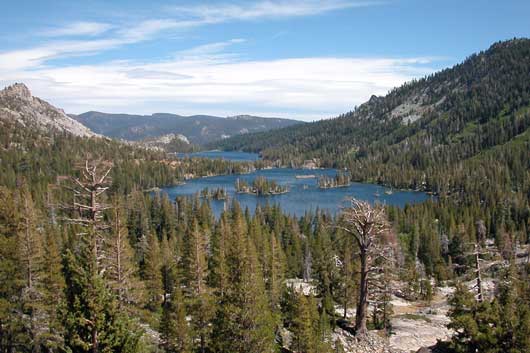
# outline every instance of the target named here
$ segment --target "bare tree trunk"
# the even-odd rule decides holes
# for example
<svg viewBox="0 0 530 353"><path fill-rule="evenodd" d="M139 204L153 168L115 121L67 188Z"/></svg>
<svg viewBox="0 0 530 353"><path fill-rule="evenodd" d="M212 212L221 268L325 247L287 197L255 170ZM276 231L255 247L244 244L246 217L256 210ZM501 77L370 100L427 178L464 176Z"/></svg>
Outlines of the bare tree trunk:
<svg viewBox="0 0 530 353"><path fill-rule="evenodd" d="M361 277L360 280L359 297L356 314L356 323L355 327L356 335L361 335L367 333L367 328L366 324L367 320L368 300L368 251L365 247L361 247L360 251L361 269L360 273Z"/></svg>
<svg viewBox="0 0 530 353"><path fill-rule="evenodd" d="M476 278L477 294L477 298L478 302L482 302L483 300L482 285L481 273L480 262L480 256L479 258L480 250L480 246L477 242L477 244L475 244L475 258Z"/></svg>
<svg viewBox="0 0 530 353"><path fill-rule="evenodd" d="M343 319L346 319L347 317L347 312L348 300L348 296L349 294L346 286L345 285L343 296Z"/></svg>
<svg viewBox="0 0 530 353"><path fill-rule="evenodd" d="M379 206L373 207L367 202L351 199L352 207L346 209L341 213L342 221L338 228L353 236L359 248L359 255L361 264L360 273L360 278L358 290L359 295L357 304L355 329L357 337L367 334L367 318L369 289L368 285L369 279L369 273L374 270L372 266L375 258L384 256L381 249L382 244L389 241L384 237L388 235L388 225L383 207Z"/></svg>
<svg viewBox="0 0 530 353"><path fill-rule="evenodd" d="M98 331L95 325L93 326L92 335L92 352L95 353L99 353L99 346L98 335Z"/></svg>

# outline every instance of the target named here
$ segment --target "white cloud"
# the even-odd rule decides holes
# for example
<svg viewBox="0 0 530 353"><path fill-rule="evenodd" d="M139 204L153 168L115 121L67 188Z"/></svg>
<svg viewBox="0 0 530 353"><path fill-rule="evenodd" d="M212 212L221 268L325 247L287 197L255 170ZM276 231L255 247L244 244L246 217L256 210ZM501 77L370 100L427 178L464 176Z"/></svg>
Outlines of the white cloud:
<svg viewBox="0 0 530 353"><path fill-rule="evenodd" d="M196 57L216 54L222 52L229 47L235 44L238 44L246 42L246 40L241 38L237 38L226 41L217 42L201 45L188 49L180 51L176 54L183 57Z"/></svg>
<svg viewBox="0 0 530 353"><path fill-rule="evenodd" d="M77 36L95 36L101 34L110 30L113 26L109 24L105 23L95 22L82 22L75 22L62 27L55 28L43 31L42 34L45 36L54 37Z"/></svg>
<svg viewBox="0 0 530 353"><path fill-rule="evenodd" d="M433 60L429 58L362 58L312 57L271 60L244 60L239 56L227 52L229 47L246 41L240 38L205 44L177 52L171 60L161 61L157 58L147 62L138 62L133 59L107 62L96 65L71 65L56 67L50 66L50 60L70 56L92 55L109 49L155 39L165 32L186 30L205 25L236 21L306 16L355 7L373 5L377 2L339 0L317 1L286 0L211 6L189 6L168 14L169 18L144 20L131 27L92 22L78 22L47 33L54 39L31 48L0 53L0 83L25 82L34 93L71 112L77 113L94 109L112 112L147 113L165 111L183 114L204 113L231 115L245 113L312 119L332 116L348 110L368 99L371 94L382 94L408 80L432 72L427 66ZM71 36L96 36L98 37L72 40Z"/></svg>
<svg viewBox="0 0 530 353"><path fill-rule="evenodd" d="M121 40L125 43L133 43L146 40L151 39L156 35L162 32L170 30L183 29L197 26L200 24L196 21L183 21L172 19L149 19L141 22L135 26L122 28L118 33Z"/></svg>
<svg viewBox="0 0 530 353"><path fill-rule="evenodd" d="M40 95L70 112L79 112L94 109L113 112L150 113L163 110L183 114L202 113L223 114L248 113L312 119L332 116L349 110L368 99L371 94L384 94L390 89L416 77L424 75L434 70L424 66L429 58L324 58L318 57L285 59L266 61L218 61L213 57L185 57L163 62L139 63L126 61L110 62L99 65L74 66L58 68L43 68L21 71L11 74L4 74L4 80L23 81L29 84L35 94Z"/></svg>
<svg viewBox="0 0 530 353"><path fill-rule="evenodd" d="M252 3L250 2L238 4L219 4L213 5L183 6L174 8L175 12L193 16L204 20L218 23L233 20L251 20L263 18L279 18L284 17L307 16L338 10L356 7L372 6L381 3L376 1L316 0L277 0L275 1L263 1Z"/></svg>
<svg viewBox="0 0 530 353"><path fill-rule="evenodd" d="M61 41L53 42L33 48L29 49L16 50L0 53L0 76L5 71L20 69L28 69L42 66L46 61L57 58L84 54L89 55L125 44L127 42L122 39L116 38L117 39L110 38L108 39L82 40L72 41Z"/></svg>

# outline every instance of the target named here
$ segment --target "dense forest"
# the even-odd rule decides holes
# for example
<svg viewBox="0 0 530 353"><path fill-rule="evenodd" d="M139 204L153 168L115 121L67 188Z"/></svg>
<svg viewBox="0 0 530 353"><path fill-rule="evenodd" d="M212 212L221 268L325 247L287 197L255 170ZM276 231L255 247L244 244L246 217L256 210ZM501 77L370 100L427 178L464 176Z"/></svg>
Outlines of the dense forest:
<svg viewBox="0 0 530 353"><path fill-rule="evenodd" d="M457 234L457 224L465 224L467 234L474 234L474 224L477 219L484 219L491 237L501 244L507 234L523 244L528 243L528 231L530 219L530 110L530 39L515 39L510 41L496 43L488 50L470 57L461 64L395 89L384 97L374 97L353 111L335 119L282 129L272 133L254 134L221 141L219 147L260 152L265 159L280 159L283 164L301 164L305 159L319 158L322 166L347 168L353 180L379 183L395 187L431 191L439 196L439 202L428 208L422 205L414 207L416 212L433 212L440 219L449 238ZM428 254L429 259L439 259L439 253ZM419 215L418 220L430 219L429 214ZM429 243L440 243L434 235Z"/></svg>
<svg viewBox="0 0 530 353"><path fill-rule="evenodd" d="M365 352L361 339L381 340L392 335L393 299L397 292L401 298L427 305L441 286L455 288L450 297L449 326L453 331L452 339L437 346L449 352L526 352L530 350L530 290L528 252L530 221L530 110L530 40L516 40L497 44L460 65L396 89L384 98L374 98L354 111L336 119L260 135L225 141L222 146L260 151L265 158L287 164L318 157L322 165L346 168L352 179L431 191L439 196L422 204L399 207L372 205L355 199L335 217L320 210L298 218L284 214L277 204L249 210L227 201L224 213L215 218L207 197L169 199L155 187L176 184L192 177L247 172L268 162L242 163L192 158L179 159L156 150L141 148L98 137L82 138L52 131L47 132L0 119L0 352L186 352L235 353L296 352L300 353ZM407 122L392 112L405 103ZM422 109L422 117L412 122L413 110ZM484 284L491 278L496 287L489 291Z"/></svg>

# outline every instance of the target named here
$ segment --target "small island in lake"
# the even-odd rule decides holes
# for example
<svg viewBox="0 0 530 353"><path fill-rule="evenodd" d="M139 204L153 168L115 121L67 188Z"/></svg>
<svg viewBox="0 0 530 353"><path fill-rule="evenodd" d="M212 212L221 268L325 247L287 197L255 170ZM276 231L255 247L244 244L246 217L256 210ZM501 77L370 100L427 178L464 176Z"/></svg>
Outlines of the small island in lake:
<svg viewBox="0 0 530 353"><path fill-rule="evenodd" d="M200 194L201 198L217 200L223 200L227 199L227 193L225 189L223 188L218 188L211 190L209 188L205 188L203 189L202 189Z"/></svg>
<svg viewBox="0 0 530 353"><path fill-rule="evenodd" d="M318 178L318 184L319 188L324 189L336 188L341 187L346 187L351 185L350 175L339 171L335 176L336 177L331 177L323 175Z"/></svg>
<svg viewBox="0 0 530 353"><path fill-rule="evenodd" d="M250 194L258 196L264 196L284 194L289 192L288 187L280 185L274 180L270 180L262 176L259 176L253 180L251 184L249 184L243 180L237 179L235 185L236 192L239 193Z"/></svg>

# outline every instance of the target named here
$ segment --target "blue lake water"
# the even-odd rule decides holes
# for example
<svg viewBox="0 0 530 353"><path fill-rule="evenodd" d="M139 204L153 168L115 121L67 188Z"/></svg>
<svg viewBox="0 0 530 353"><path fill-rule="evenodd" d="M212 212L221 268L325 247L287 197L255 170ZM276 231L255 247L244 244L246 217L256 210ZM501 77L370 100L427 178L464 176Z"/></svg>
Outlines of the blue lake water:
<svg viewBox="0 0 530 353"><path fill-rule="evenodd" d="M250 153L233 151L201 151L203 152L185 153L177 153L177 157L199 157L213 159L221 159L238 162L255 161L259 159L259 155L254 153Z"/></svg>
<svg viewBox="0 0 530 353"><path fill-rule="evenodd" d="M225 188L230 198L236 198L244 209L248 207L250 211L254 211L257 205L274 204L279 204L284 212L301 217L307 211L314 211L318 209L323 209L335 214L339 211L341 206L346 205L347 199L353 197L373 203L377 202L401 206L411 203L420 203L432 197L422 192L392 190L392 194L385 194L389 189L379 185L359 183L353 183L347 187L328 189L318 189L317 178L309 179L297 179L296 175L322 175L335 176L337 170L329 169L307 170L300 169L278 168L257 171L249 174L239 175L227 175L201 178L189 180L183 185L164 188L171 200L178 196L193 195L206 188L212 190L218 188ZM235 184L237 177L250 183L258 176L263 176L278 183L289 187L290 192L285 194L260 197L253 195L235 193ZM211 205L214 212L217 216L223 211L224 201L211 200Z"/></svg>

